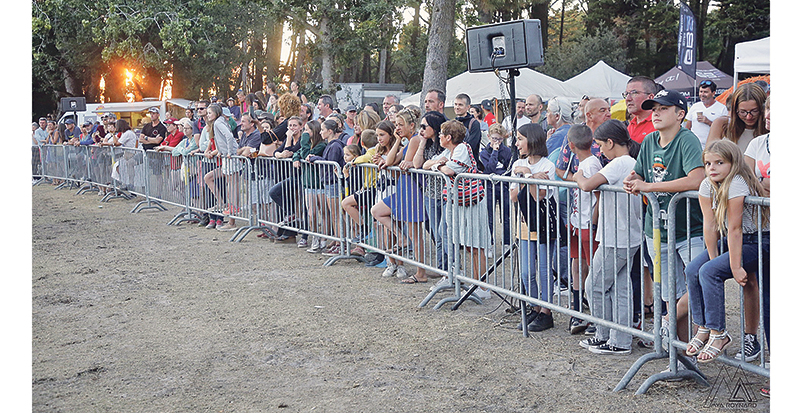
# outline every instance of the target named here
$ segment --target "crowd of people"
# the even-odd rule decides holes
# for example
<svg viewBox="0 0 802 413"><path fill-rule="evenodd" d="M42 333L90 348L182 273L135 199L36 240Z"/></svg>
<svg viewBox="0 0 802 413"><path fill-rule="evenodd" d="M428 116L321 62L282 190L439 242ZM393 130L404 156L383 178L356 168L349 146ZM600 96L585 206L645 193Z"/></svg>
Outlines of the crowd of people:
<svg viewBox="0 0 802 413"><path fill-rule="evenodd" d="M200 99L187 109L185 118L160 121L158 108L150 108L151 119L137 136L126 122L104 114L101 125L77 125L69 118L62 126L43 118L33 125L33 144L106 145L168 151L176 156L202 154L204 190L213 203L198 225L225 231L236 229L233 217L243 173L231 157L292 159L292 167L276 173L255 171L253 208L265 210L270 203L284 224L297 223L316 236L280 228L266 229L259 237L294 242L310 253L344 255L340 217L351 224L353 241L360 244L373 232L389 248L375 251L357 247L348 253L364 255L368 265L383 267L382 275L407 284L425 283L431 274L421 267L411 271L399 255L421 263L424 240L433 244L436 268L447 269L450 254L463 253L468 265L463 269L479 281L498 242L504 252L517 243L522 293L549 303L561 279L570 277L570 307L580 312L587 298L592 315L618 323L637 325L655 309L652 300L653 215L659 216L661 269L667 272L669 253L676 258L675 291L662 287L662 301L676 301L678 336L689 344L686 353L704 363L714 359L733 342L724 322L724 280L734 278L744 289L745 331L742 358L753 361L760 352L758 271L762 268L764 333L769 337L769 208L744 203L745 196L770 196L769 100L767 89L750 82L737 87L725 106L715 100L716 85L708 80L699 84L699 102L691 106L679 92L664 89L648 77L632 77L621 95L626 103L628 121L611 119L609 100L585 96L577 104L558 96L545 102L538 94L519 99L510 114L499 121L489 99L473 105L468 92L455 95L453 120L445 115L445 92L426 90L423 106L401 106L399 97L388 94L381 105L348 106L342 114L331 95L322 95L313 106L295 84L279 96L273 83L263 92L241 93L223 103ZM631 335L571 317L570 333L587 335L579 344L596 354L630 354L633 341ZM673 194L699 190L699 198L682 201L676 211L676 246L669 251L667 213ZM555 327L550 309L534 306L525 318L528 331L539 332ZM539 184L454 179L465 172L540 180ZM340 184L334 168L310 168L319 160L342 168L346 184ZM541 181L575 181L579 189L567 191ZM644 205L639 194L654 193L659 203ZM446 206L447 192L458 193L457 208ZM595 192L601 184L623 188L623 192ZM479 300L489 298L491 291L478 287L474 293ZM758 246L762 247L762 265L758 264ZM397 167L401 172L387 173L387 167Z"/></svg>

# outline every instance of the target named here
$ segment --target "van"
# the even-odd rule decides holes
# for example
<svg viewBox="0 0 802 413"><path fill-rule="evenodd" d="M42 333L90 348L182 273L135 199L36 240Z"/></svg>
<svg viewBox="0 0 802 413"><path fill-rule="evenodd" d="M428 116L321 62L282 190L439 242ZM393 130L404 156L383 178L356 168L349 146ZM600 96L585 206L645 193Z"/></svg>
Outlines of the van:
<svg viewBox="0 0 802 413"><path fill-rule="evenodd" d="M155 106L159 108L160 112L160 118L163 122L169 109L173 117L179 118L183 117L185 108L189 105L189 101L185 99L172 99L161 101L154 98L146 98L139 102L120 102L98 103L86 103L86 111L76 112L65 112L58 121L62 124L68 118L78 118L76 124L80 125L87 121L95 122L99 122L102 116L107 113L113 113L117 119L125 119L133 129L140 129L145 123L150 121L148 114L148 109Z"/></svg>

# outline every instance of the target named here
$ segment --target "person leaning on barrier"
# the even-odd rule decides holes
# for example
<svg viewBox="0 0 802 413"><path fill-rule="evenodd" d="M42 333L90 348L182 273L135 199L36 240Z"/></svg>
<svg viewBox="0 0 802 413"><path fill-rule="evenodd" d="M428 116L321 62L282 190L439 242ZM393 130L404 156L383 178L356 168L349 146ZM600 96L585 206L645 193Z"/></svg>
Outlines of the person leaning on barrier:
<svg viewBox="0 0 802 413"><path fill-rule="evenodd" d="M360 172L364 179L360 187L358 181L354 179L348 181L354 184L349 186L350 194L341 202L341 206L353 222L353 227L352 236L355 242L364 242L368 232L364 227L363 212L370 208L373 204L376 197L376 170L366 168ZM370 129L362 130L362 134L360 141L364 154L356 157L350 164L349 170L355 170L354 166L359 165L372 163L375 154L377 150L377 134L375 130ZM356 174L349 172L350 176Z"/></svg>
<svg viewBox="0 0 802 413"><path fill-rule="evenodd" d="M662 90L651 99L642 102L643 109L652 110L652 121L656 130L644 138L634 169L624 182L625 192L636 195L651 192L657 196L659 210L653 210L653 205L648 205L644 223L647 248L651 257L656 257L652 230L653 214L659 214L662 281L666 284L669 276L675 277L675 292L662 287L662 298L667 304L671 300L677 300L677 334L681 340L687 341L688 305L684 267L690 262L689 256L697 256L704 247L702 236L702 217L698 201L690 199L680 202L676 210L676 246L674 251L668 251L668 233L667 222L670 218L667 214L669 203L674 193L697 190L704 177L704 168L702 162L702 149L698 139L692 132L682 126L687 106L686 100L680 93L673 90ZM675 256L675 274L667 274L669 253ZM690 216L686 214L686 202L690 203ZM690 233L686 229L686 222L690 222ZM667 327L667 319L662 326Z"/></svg>
<svg viewBox="0 0 802 413"><path fill-rule="evenodd" d="M36 128L33 132L33 145L38 146L44 145L48 139L48 127L47 118L43 117L39 117L38 123L34 124Z"/></svg>
<svg viewBox="0 0 802 413"><path fill-rule="evenodd" d="M586 280L585 288L590 298L591 312L594 316L628 327L633 314L631 298L633 294L628 278L641 242L641 205L639 197L614 192L603 194L598 205L598 230L595 235L600 247L593 256L593 272ZM584 168L580 168L573 177L582 191L592 191L605 184L621 187L636 163L634 156L638 151L638 144L630 138L624 123L618 120L609 120L596 129L594 137L604 155L610 162L596 173L586 176ZM598 325L594 337L582 340L579 345L596 354L631 354L632 335Z"/></svg>
<svg viewBox="0 0 802 413"><path fill-rule="evenodd" d="M222 106L213 103L207 110L207 124L209 128L209 140L214 143L214 149L208 148L205 156L212 158L217 157L221 158L221 165L205 175L203 180L211 190L217 203L216 209L221 210L224 215L234 215L237 211L237 192L238 174L240 165L230 157L236 155L238 145L230 129L227 121L222 115ZM225 200L217 189L215 179L222 177L225 182ZM227 229L224 225L224 230L231 230L230 225ZM226 199L230 205L225 207Z"/></svg>
<svg viewBox="0 0 802 413"><path fill-rule="evenodd" d="M482 199L471 205L457 206L457 201L450 207L446 207L446 220L454 225L447 230L453 235L452 240L466 249L467 255L471 257L470 262L473 278L478 281L481 275L487 272L487 261L485 251L491 247L486 199ZM471 167L476 168L476 163L472 156L472 149L464 140L467 130L461 122L454 120L449 120L442 124L439 139L444 151L434 159L424 163L424 168L429 167L433 170L441 172L452 179L445 182L449 191L454 183L454 178L459 174L468 171ZM480 299L490 298L490 292L480 287L473 293Z"/></svg>
<svg viewBox="0 0 802 413"><path fill-rule="evenodd" d="M512 153L511 149L504 144L507 137L507 132L501 124L495 123L489 127L489 143L483 149L480 154L481 161L485 166L484 173L491 174L504 175L510 165ZM510 212L509 185L501 182L492 183L487 180L485 190L489 198L488 205L489 222L491 234L496 234L493 230L496 215L495 212L496 205L500 206L500 212L499 216L503 227L503 244L505 248L510 246Z"/></svg>
<svg viewBox="0 0 802 413"><path fill-rule="evenodd" d="M146 151L154 148L160 144L167 134L167 129L160 120L160 109L154 106L148 109L149 116L151 121L143 126L142 131L139 137L139 142Z"/></svg>
<svg viewBox="0 0 802 413"><path fill-rule="evenodd" d="M444 243L448 240L446 236L447 226L444 218L443 203L443 180L437 176L428 176L423 191L423 201L429 225L429 232L435 247L436 263L438 269L445 270L447 266L447 247ZM425 162L435 159L443 152L439 138L442 124L447 120L442 113L435 111L430 111L423 116L420 122L420 135L423 140L423 144L419 145L413 161L415 168L431 169L432 165ZM443 277L440 282L448 283L447 277ZM431 288L435 289L443 285L436 285Z"/></svg>
<svg viewBox="0 0 802 413"><path fill-rule="evenodd" d="M769 245L769 208L744 203L746 196L764 196L765 192L757 178L744 160L739 147L731 141L721 140L712 143L704 152L704 161L706 177L699 188L699 201L704 219L704 237L706 250L697 256L686 268L689 286L689 299L694 324L698 327L695 336L688 344L686 352L689 356L696 356L700 363L710 362L724 352L734 340L726 330L725 294L724 282L731 277L743 288L749 283L757 284L756 276L760 263L758 259L762 249L764 277L768 275L770 258ZM762 209L762 215L758 216L758 209Z"/></svg>
<svg viewBox="0 0 802 413"><path fill-rule="evenodd" d="M323 197L317 197L325 209L321 220L325 231L336 238L341 238L340 227L339 205L341 196L338 171L332 166L324 165L315 168L322 171L321 180L324 191ZM341 168L344 164L343 151L345 144L340 135L340 126L335 120L330 118L321 123L321 136L327 143L321 155L309 154L306 159L310 163L321 161L336 162ZM322 251L323 255L337 256L343 253L338 242L331 241Z"/></svg>
<svg viewBox="0 0 802 413"><path fill-rule="evenodd" d="M370 129L371 130L375 130L376 125L381 121L380 117L375 111L369 110L362 110L356 115L354 130L354 137L348 141L348 144L355 144L360 145L359 141L361 137L362 131Z"/></svg>
<svg viewBox="0 0 802 413"><path fill-rule="evenodd" d="M561 231L562 239L566 238L564 227L557 224L556 202L555 197L556 191L555 187L545 187L533 184L518 184L510 186L510 198L513 203L517 203L522 219L519 229L519 258L521 278L526 294L545 302L551 302L552 290L552 279L548 264L549 258L555 255L557 248L557 230ZM555 180L555 165L547 158L546 143L546 134L538 123L530 123L518 129L516 144L520 158L513 163L512 170L513 175L529 179ZM529 331L543 331L554 326L551 310L537 306L525 316ZM518 329L524 329L522 323Z"/></svg>

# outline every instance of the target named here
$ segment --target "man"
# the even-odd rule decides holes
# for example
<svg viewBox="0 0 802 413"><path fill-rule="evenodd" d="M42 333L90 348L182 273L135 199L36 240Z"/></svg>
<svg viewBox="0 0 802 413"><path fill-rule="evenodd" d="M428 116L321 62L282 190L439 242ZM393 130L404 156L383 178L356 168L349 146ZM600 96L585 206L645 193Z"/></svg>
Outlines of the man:
<svg viewBox="0 0 802 413"><path fill-rule="evenodd" d="M469 144L473 152L474 158L477 162L477 166L481 172L484 168L480 160L480 149L482 134L480 122L469 113L469 110L471 102L470 98L467 94L461 93L455 97L454 104L454 109L457 121L461 122L465 126L467 131L464 141Z"/></svg>
<svg viewBox="0 0 802 413"><path fill-rule="evenodd" d="M206 112L208 107L210 103L208 100L202 100L197 103L196 112L197 110L197 115L193 123L193 137L197 143L199 141L201 132L206 125Z"/></svg>
<svg viewBox="0 0 802 413"><path fill-rule="evenodd" d="M486 123L488 127L497 122L494 114L492 111L492 103L490 99L486 99L481 102L481 107L483 114L483 119L485 123Z"/></svg>
<svg viewBox="0 0 802 413"><path fill-rule="evenodd" d="M85 121L81 127L81 135L79 145L91 145L95 143L92 131L94 125L92 121Z"/></svg>
<svg viewBox="0 0 802 413"><path fill-rule="evenodd" d="M585 106L585 125L589 127L593 132L603 123L611 119L610 106L608 102L599 98L589 99ZM570 148L567 134L563 141L560 154L556 163L556 175L564 179L571 180L578 167L579 162L573 154ZM598 144L594 141L591 147L592 154L600 159L603 165L607 162L600 152Z"/></svg>
<svg viewBox="0 0 802 413"><path fill-rule="evenodd" d="M388 114L389 108L393 105L400 104L400 99L397 95L389 94L384 98L382 106L383 108L383 112L385 115L385 120L389 119L388 118Z"/></svg>
<svg viewBox="0 0 802 413"><path fill-rule="evenodd" d="M543 112L543 104L542 100L540 96L536 94L532 94L527 97L525 103L525 115L529 118L531 123L539 123L544 131L548 131L549 127Z"/></svg>
<svg viewBox="0 0 802 413"><path fill-rule="evenodd" d="M355 118L357 113L355 105L348 105L346 111L346 115L343 126L343 131L349 138L354 136L355 130L354 131L355 123Z"/></svg>
<svg viewBox="0 0 802 413"><path fill-rule="evenodd" d="M625 99L627 111L631 118L627 128L631 138L640 144L647 135L655 131L652 121L650 110L643 109L643 102L653 98L658 91L658 85L651 79L644 76L635 76L628 81L625 92L622 95Z"/></svg>
<svg viewBox="0 0 802 413"><path fill-rule="evenodd" d="M41 116L38 121L39 127L34 131L33 136L33 145L39 146L43 145L47 143L48 136L47 127L47 118Z"/></svg>
<svg viewBox="0 0 802 413"><path fill-rule="evenodd" d="M75 128L75 120L71 118L67 118L64 123L66 128L64 140L65 143L68 143L80 140L80 128Z"/></svg>
<svg viewBox="0 0 802 413"><path fill-rule="evenodd" d="M321 122L325 120L333 111L334 103L333 98L329 95L323 95L318 99L317 109L319 113L319 118L322 118Z"/></svg>
<svg viewBox="0 0 802 413"><path fill-rule="evenodd" d="M306 123L312 119L314 113L314 109L311 103L305 103L301 105L300 116L302 122L301 125L302 129Z"/></svg>
<svg viewBox="0 0 802 413"><path fill-rule="evenodd" d="M705 80L700 83L699 90L699 95L700 101L691 106L686 117L685 127L691 130L697 137L704 149L712 124L714 120L723 116L727 116L728 112L726 106L715 99L716 84L709 80Z"/></svg>
<svg viewBox="0 0 802 413"><path fill-rule="evenodd" d="M424 112L435 111L442 113L444 113L444 107L446 98L445 93L439 90L435 89L431 89L426 93L424 101Z"/></svg>
<svg viewBox="0 0 802 413"><path fill-rule="evenodd" d="M529 118L525 116L525 104L524 100L520 99L516 99L516 130L522 126L526 124L530 123ZM502 126L504 126L508 133L507 144L508 147L513 148L516 137L512 135L512 120L511 115L505 118L502 122Z"/></svg>
<svg viewBox="0 0 802 413"><path fill-rule="evenodd" d="M687 103L680 93L673 90L663 90L655 94L653 98L643 102L642 109L651 111L652 122L656 131L646 136L641 146L634 169L624 182L624 188L627 193L638 195L650 191L657 195L659 211L652 211L652 205L648 205L644 223L647 237L646 244L651 258L656 256L651 228L653 214L660 214L661 267L664 275L668 269L668 257L670 253L676 257L675 276L676 291L672 292L665 288L661 289L663 301L677 300L677 332L680 339L687 342L688 306L684 266L704 250L702 216L698 201L690 199L690 221L687 220L685 201L680 202L676 211L676 250L668 251L666 222L668 206L674 193L697 190L705 176L704 166L702 162L702 148L696 136L681 125L687 113ZM690 222L690 234L686 230L686 222Z"/></svg>
<svg viewBox="0 0 802 413"><path fill-rule="evenodd" d="M160 113L159 108L154 106L148 109L151 122L145 124L141 132L138 140L144 150L149 150L158 146L167 134L167 130L160 120Z"/></svg>

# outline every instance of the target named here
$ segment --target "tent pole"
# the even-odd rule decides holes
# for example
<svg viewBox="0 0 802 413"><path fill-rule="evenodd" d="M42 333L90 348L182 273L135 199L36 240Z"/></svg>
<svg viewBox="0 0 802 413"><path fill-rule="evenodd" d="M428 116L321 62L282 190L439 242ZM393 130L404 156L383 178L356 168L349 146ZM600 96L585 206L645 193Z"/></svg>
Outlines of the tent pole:
<svg viewBox="0 0 802 413"><path fill-rule="evenodd" d="M508 73L510 92L510 113L512 129L512 137L514 143L517 135L517 118L516 109L517 103L515 87L515 77L521 74L518 69L509 69ZM512 145L511 150L512 159L514 160L519 158L518 150L516 145ZM507 172L508 174L511 170L513 162L511 162Z"/></svg>

